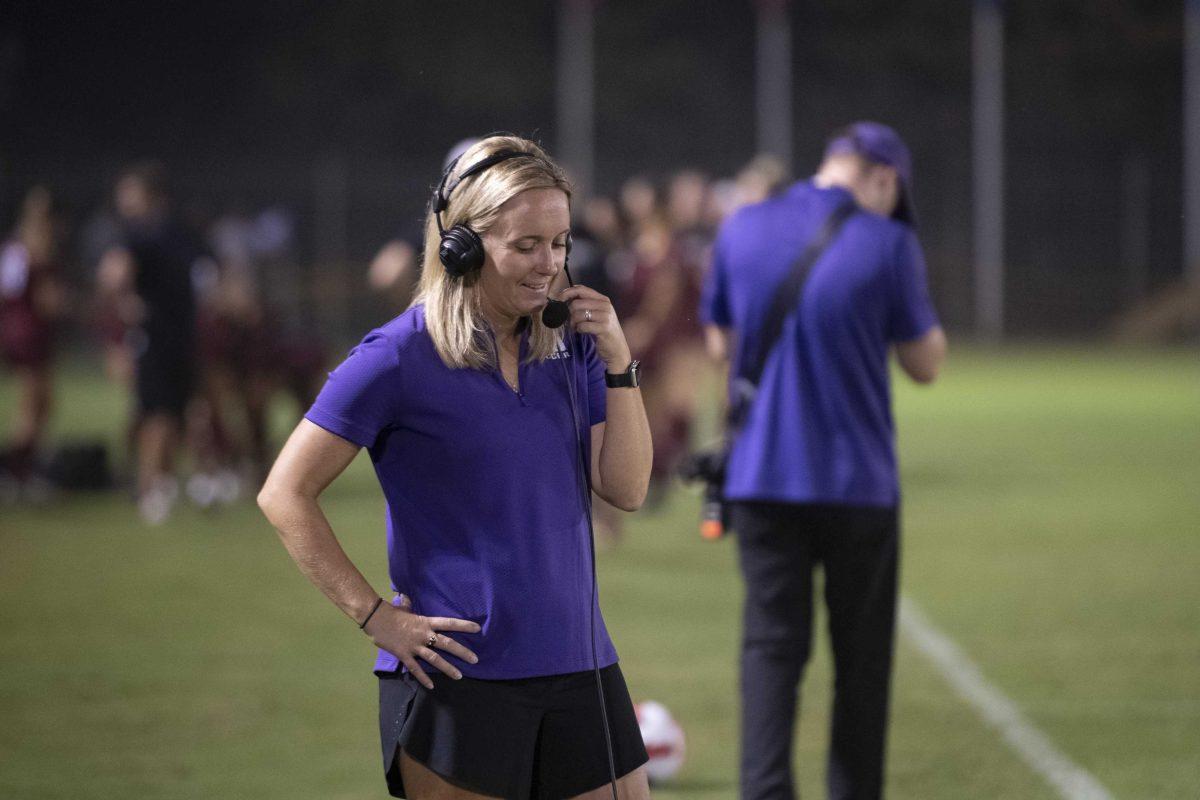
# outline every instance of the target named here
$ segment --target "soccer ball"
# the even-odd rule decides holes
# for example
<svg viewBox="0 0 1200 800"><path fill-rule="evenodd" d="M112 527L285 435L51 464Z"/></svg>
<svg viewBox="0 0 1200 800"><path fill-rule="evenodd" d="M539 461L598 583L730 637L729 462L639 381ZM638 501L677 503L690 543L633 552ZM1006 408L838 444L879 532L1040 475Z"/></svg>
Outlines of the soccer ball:
<svg viewBox="0 0 1200 800"><path fill-rule="evenodd" d="M679 772L685 757L685 738L683 730L663 704L653 701L645 701L635 705L635 711L640 730L649 758L646 768L650 782L659 782L669 780Z"/></svg>

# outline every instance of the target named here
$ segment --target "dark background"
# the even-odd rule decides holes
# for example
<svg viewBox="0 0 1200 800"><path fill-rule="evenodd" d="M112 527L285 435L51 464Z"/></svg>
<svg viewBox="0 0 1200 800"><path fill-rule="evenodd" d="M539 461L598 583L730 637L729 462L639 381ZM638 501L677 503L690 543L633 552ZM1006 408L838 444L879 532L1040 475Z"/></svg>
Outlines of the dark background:
<svg viewBox="0 0 1200 800"><path fill-rule="evenodd" d="M107 199L116 171L131 159L156 155L169 163L180 195L197 216L210 216L229 204L282 204L298 215L299 258L319 274L357 277L377 246L420 215L448 145L465 136L505 129L532 136L555 150L555 2L404 2L208 2L200 3L9 2L0 13L0 222L10 226L19 196L34 182L46 182L62 196L76 225ZM1122 309L1179 279L1181 255L1182 6L1180 2L1022 0L1006 3L1006 318L1009 335L1086 337L1105 333ZM914 151L917 202L936 300L949 327L967 331L973 323L971 258L971 3L960 0L791 2L796 174L812 171L828 131L855 118L875 118L897 127ZM730 176L755 153L754 77L755 7L749 0L709 3L680 0L606 0L596 10L596 190L608 193L635 172L660 178L689 165L715 176ZM1149 218L1149 265L1123 264L1123 170L1139 159L1148 171L1150 193L1134 211ZM330 185L344 185L344 202L333 209L345 224L328 225Z"/></svg>

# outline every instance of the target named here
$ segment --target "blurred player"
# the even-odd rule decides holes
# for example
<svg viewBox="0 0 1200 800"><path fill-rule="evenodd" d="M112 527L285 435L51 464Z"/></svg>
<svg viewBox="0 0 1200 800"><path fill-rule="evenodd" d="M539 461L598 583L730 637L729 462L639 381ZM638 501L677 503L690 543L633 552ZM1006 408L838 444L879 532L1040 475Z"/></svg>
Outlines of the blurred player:
<svg viewBox="0 0 1200 800"><path fill-rule="evenodd" d="M644 355L643 363L661 377L645 386L644 395L655 447L651 499L661 498L680 459L688 448L696 404L696 390L708 368L704 352L702 329L697 312L704 267L707 261L710 236L703 224L708 182L699 173L688 170L676 174L668 185L666 209L642 214L640 232L634 244L636 258L625 296L632 309L626 327L630 344Z"/></svg>
<svg viewBox="0 0 1200 800"><path fill-rule="evenodd" d="M12 238L0 247L0 358L17 376L19 397L5 464L0 465L17 487L36 492L39 485L34 472L35 456L42 441L53 403L52 362L55 329L64 309L65 296L59 273L56 227L51 193L43 187L36 187L26 194Z"/></svg>
<svg viewBox="0 0 1200 800"><path fill-rule="evenodd" d="M135 365L136 425L136 484L139 512L150 525L166 520L179 494L173 463L181 434L184 414L194 386L196 372L195 305L191 270L203 253L197 238L173 215L163 167L155 162L142 162L123 172L115 187L115 202L124 227L123 243L104 254L99 271L100 289L111 298L129 329Z"/></svg>

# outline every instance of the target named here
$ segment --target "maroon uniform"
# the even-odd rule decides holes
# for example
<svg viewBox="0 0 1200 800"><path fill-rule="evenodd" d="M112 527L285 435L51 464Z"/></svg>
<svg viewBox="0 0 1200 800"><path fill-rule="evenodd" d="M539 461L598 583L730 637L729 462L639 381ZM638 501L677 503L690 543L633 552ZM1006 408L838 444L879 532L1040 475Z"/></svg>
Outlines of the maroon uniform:
<svg viewBox="0 0 1200 800"><path fill-rule="evenodd" d="M53 333L53 322L42 314L38 306L38 297L43 288L52 278L55 270L52 265L32 262L28 251L20 242L9 241L0 248L0 355L7 364L16 367L42 367L49 363L52 355Z"/></svg>

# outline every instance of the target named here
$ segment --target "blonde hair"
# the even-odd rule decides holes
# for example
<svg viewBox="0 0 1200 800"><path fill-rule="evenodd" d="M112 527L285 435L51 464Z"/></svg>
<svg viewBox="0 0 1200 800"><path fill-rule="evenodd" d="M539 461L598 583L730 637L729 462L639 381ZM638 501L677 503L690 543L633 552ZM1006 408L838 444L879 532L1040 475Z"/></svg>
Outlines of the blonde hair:
<svg viewBox="0 0 1200 800"><path fill-rule="evenodd" d="M564 172L537 144L517 136L497 135L481 140L463 153L447 178L447 186L469 167L500 151L515 151L525 154L502 161L468 178L451 193L447 208L442 213L442 225L447 230L455 225L466 225L481 236L495 223L501 206L511 198L529 189L556 188L564 192L570 202L571 188ZM499 365L493 338L488 335L488 324L481 311L479 269L459 278L448 273L438 255L440 235L432 210L426 219L422 275L412 305L424 304L426 325L437 352L446 365L453 368L493 369ZM544 360L557 350L561 339L561 331L545 327L538 313L529 318L529 344L527 361Z"/></svg>

